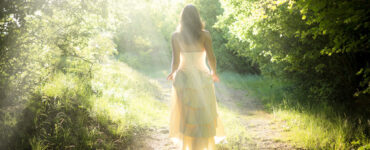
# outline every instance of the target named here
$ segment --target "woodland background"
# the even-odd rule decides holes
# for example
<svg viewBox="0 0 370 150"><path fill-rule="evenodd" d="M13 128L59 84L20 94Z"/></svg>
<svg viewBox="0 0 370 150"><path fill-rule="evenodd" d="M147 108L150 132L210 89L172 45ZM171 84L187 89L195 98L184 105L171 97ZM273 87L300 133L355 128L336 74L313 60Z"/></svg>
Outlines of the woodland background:
<svg viewBox="0 0 370 150"><path fill-rule="evenodd" d="M178 23L181 10L188 2L196 5L205 24L205 28L211 32L221 80L237 88L252 91L263 103L267 111L274 112L279 109L289 116L287 120L298 127L291 131L292 140L308 149L331 149L370 148L370 48L369 32L370 24L370 2L365 0L219 0L188 0L184 1L154 0L1 0L0 8L0 149L125 149L131 144L135 134L145 134L147 127L166 125L166 118L160 115L167 112L167 107L155 100L158 85L150 80L147 75L164 77L170 68L171 55L170 38ZM233 149L234 140L231 136L229 142L222 147ZM302 132L310 128L310 133Z"/></svg>

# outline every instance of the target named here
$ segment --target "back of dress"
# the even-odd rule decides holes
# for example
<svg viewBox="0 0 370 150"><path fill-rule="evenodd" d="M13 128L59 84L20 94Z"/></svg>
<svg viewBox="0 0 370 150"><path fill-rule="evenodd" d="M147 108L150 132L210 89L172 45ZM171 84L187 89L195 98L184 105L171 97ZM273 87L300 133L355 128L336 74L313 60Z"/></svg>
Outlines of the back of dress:
<svg viewBox="0 0 370 150"><path fill-rule="evenodd" d="M183 143L183 148L194 149L202 149L212 150L215 146L215 138L220 139L225 138L223 127L218 115L216 99L212 77L209 69L206 64L206 51L189 51L185 52L183 50L180 54L180 64L173 81L170 126L170 137L174 138Z"/></svg>
<svg viewBox="0 0 370 150"><path fill-rule="evenodd" d="M192 51L190 52L180 52L180 63L174 79L174 86L178 88L199 88L213 83L211 79L210 71L206 64L206 52L204 51Z"/></svg>
<svg viewBox="0 0 370 150"><path fill-rule="evenodd" d="M206 58L206 52L202 50L199 50L195 51L186 51L180 52L180 62L179 69L195 69L208 70L208 69L205 62Z"/></svg>

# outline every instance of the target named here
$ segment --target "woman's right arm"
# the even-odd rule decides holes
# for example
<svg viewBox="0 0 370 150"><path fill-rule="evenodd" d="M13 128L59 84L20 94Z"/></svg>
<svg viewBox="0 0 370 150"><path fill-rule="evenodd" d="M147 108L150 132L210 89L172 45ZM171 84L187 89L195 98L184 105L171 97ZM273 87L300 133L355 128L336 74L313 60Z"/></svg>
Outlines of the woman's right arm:
<svg viewBox="0 0 370 150"><path fill-rule="evenodd" d="M210 65L211 72L213 79L213 80L218 82L219 80L219 78L217 74L216 67L216 59L212 46L212 39L210 34L207 30L205 33L205 40L204 44L207 56L209 67Z"/></svg>

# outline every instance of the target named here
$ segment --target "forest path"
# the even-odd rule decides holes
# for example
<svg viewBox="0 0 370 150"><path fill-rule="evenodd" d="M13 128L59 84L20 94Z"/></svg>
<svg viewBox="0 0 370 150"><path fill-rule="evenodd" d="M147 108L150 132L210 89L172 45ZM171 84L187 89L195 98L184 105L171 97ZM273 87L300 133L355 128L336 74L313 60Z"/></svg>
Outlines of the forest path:
<svg viewBox="0 0 370 150"><path fill-rule="evenodd" d="M261 103L257 100L248 95L247 91L231 88L221 82L219 83L215 83L215 89L219 107L222 106L237 113L239 120L245 127L249 136L249 138L246 143L241 143L237 149L261 149L265 150L274 149L300 149L280 140L282 138L280 133L290 129L285 124L285 122L275 120L273 115L264 111ZM168 127L162 127L160 128L155 128L149 129L148 135L137 135L134 140L133 149L150 150L178 150L180 149L179 145L173 144L168 137L169 132ZM156 79L162 87L163 91L160 97L161 101L165 102L169 107L171 92L171 82L161 78ZM226 134L227 132L226 128L225 126Z"/></svg>

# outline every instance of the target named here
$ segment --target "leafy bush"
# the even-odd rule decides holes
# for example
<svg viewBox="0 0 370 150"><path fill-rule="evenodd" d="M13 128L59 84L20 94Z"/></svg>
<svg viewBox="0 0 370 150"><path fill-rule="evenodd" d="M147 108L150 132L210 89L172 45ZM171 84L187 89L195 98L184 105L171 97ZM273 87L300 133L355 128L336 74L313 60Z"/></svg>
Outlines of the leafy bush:
<svg viewBox="0 0 370 150"><path fill-rule="evenodd" d="M322 101L327 101L333 103L342 103L350 108L355 107L361 107L363 103L368 103L369 95L368 91L369 85L369 78L365 70L369 70L369 53L368 42L364 37L368 36L369 30L368 22L366 19L370 12L366 7L370 4L364 1L343 1L339 2L329 1L318 1L314 0L304 1L276 1L272 0L266 1L254 1L233 0L229 1L222 1L222 5L225 10L223 15L217 24L217 27L229 32L228 40L228 47L238 47L237 52L241 55L251 59L258 63L263 75L280 78L292 82L296 101L315 103ZM368 109L361 111L364 113L369 113ZM358 102L362 104L354 104Z"/></svg>

